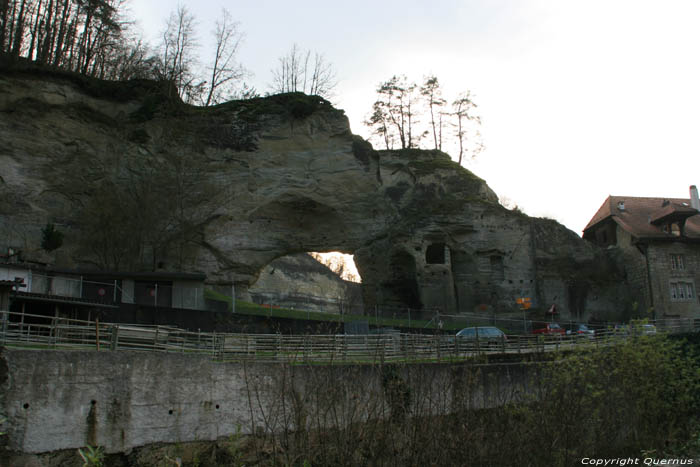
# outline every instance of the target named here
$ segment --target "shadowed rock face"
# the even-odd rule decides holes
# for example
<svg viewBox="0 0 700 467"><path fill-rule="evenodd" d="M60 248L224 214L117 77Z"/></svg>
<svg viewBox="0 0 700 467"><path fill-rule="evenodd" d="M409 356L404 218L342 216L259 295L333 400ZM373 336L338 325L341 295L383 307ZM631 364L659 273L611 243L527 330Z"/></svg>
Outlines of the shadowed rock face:
<svg viewBox="0 0 700 467"><path fill-rule="evenodd" d="M595 278L578 276L576 264L595 263L597 251L556 222L535 219L503 209L486 183L438 151L374 151L369 143L351 134L346 116L321 99L295 94L231 103L207 109L193 108L171 100L152 83L127 83L100 87L100 83L64 76L19 72L0 73L0 177L0 243L22 248L28 255L39 250L42 226L51 221L66 233L64 244L47 259L64 266L91 266L114 269L162 269L205 272L213 285L234 284L243 299L262 268L279 256L308 251L340 251L354 254L362 278L365 304L470 311L477 307L514 307L516 297L527 296L542 307L556 301L565 312L569 284L584 281L599 296L615 276L610 274ZM101 219L116 226L103 233L99 228ZM120 245L121 249L104 254L104 245ZM596 309L586 305L586 310L569 310L582 314Z"/></svg>

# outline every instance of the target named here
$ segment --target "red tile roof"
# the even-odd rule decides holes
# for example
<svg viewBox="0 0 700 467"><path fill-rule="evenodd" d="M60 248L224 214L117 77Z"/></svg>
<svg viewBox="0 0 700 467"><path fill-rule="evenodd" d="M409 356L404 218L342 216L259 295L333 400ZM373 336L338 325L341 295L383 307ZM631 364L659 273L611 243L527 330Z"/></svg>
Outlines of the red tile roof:
<svg viewBox="0 0 700 467"><path fill-rule="evenodd" d="M669 201L663 203L661 208L657 210L650 215L650 222L656 225L661 225L670 222L676 222L684 220L697 214L699 212L688 205L673 203Z"/></svg>
<svg viewBox="0 0 700 467"><path fill-rule="evenodd" d="M661 225L656 225L651 222L661 223L665 220L672 220L678 218L687 218L685 226L685 236L700 239L700 215L697 210L690 208L690 199L639 197L609 196L584 229L584 237L586 232L598 224L610 218L622 228L637 238L678 238L674 235L663 231Z"/></svg>

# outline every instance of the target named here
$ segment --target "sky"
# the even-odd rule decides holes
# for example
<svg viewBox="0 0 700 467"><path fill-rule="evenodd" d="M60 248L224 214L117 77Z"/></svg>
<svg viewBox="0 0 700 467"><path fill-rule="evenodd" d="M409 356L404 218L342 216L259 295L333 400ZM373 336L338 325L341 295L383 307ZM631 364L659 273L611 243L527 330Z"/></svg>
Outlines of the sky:
<svg viewBox="0 0 700 467"><path fill-rule="evenodd" d="M181 1L197 18L202 60L212 48L211 33L223 7L230 12L246 36L238 58L251 74L247 81L262 92L268 91L276 61L295 44L322 53L335 69L338 81L332 103L346 112L353 132L367 138L370 131L362 124L376 98L376 86L397 73L417 82L429 75L437 76L448 98L469 89L481 115L484 151L464 166L485 180L498 195L509 199L529 215L556 219L579 235L608 195L688 198L689 185L700 184L700 26L700 1L555 0L369 1L338 2L322 1L245 1L185 0ZM178 3L164 0L129 0L130 14L147 39L155 44L168 16Z"/></svg>

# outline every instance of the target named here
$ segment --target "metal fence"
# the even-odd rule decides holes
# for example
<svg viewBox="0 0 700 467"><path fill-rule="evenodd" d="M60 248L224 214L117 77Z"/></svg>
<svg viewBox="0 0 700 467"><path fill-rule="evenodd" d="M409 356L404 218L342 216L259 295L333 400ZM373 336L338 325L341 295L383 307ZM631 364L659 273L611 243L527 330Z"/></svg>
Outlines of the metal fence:
<svg viewBox="0 0 700 467"><path fill-rule="evenodd" d="M245 360L297 362L330 362L445 361L492 353L518 353L551 352L611 345L626 339L645 338L654 333L700 332L700 320L675 320L671 322L658 322L655 329L642 326L598 331L594 336L540 335L510 335L505 339L463 339L450 335L403 334L399 333L360 335L295 335L192 332L173 327L163 326L130 325L77 320L39 315L31 315L0 311L0 345L45 349L89 349L101 351L144 351L207 355L218 361L241 361Z"/></svg>

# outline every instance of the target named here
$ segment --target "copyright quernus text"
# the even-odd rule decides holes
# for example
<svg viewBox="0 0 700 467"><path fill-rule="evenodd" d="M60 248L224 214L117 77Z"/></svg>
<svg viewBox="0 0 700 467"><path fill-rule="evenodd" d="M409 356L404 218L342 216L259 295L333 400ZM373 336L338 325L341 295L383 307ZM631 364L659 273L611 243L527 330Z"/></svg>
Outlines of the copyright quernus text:
<svg viewBox="0 0 700 467"><path fill-rule="evenodd" d="M611 467L620 467L634 465L657 466L695 465L697 465L693 459L667 458L654 458L650 457L640 458L590 458L586 457L581 459L581 464L590 466Z"/></svg>

